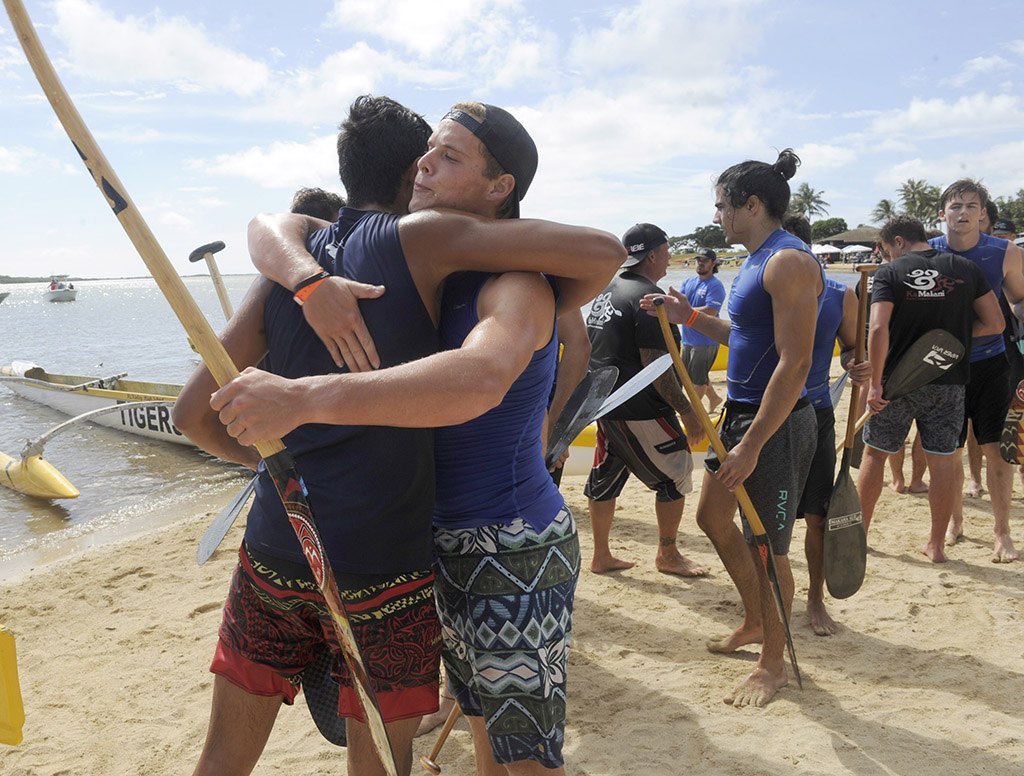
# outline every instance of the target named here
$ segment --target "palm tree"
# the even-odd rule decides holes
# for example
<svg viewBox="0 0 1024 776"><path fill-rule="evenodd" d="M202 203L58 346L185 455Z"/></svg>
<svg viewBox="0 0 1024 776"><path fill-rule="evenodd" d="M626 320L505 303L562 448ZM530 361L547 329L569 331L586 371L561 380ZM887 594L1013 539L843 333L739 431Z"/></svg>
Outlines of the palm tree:
<svg viewBox="0 0 1024 776"><path fill-rule="evenodd" d="M830 204L823 199L823 191L816 191L806 183L801 183L796 192L792 195L789 208L790 212L807 217L827 215Z"/></svg>
<svg viewBox="0 0 1024 776"><path fill-rule="evenodd" d="M941 191L937 186L930 185L924 180L909 179L899 187L899 197L904 212L918 219L926 226L933 227L938 224L938 214Z"/></svg>
<svg viewBox="0 0 1024 776"><path fill-rule="evenodd" d="M882 199L873 210L871 214L871 219L872 223L883 223L888 221L896 215L898 211L894 201L887 199Z"/></svg>

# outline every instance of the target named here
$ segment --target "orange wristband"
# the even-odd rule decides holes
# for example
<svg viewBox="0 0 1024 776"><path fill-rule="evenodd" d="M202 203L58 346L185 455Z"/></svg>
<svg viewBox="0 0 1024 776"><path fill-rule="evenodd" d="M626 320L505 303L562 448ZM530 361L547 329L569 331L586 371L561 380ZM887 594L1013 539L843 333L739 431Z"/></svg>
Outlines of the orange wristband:
<svg viewBox="0 0 1024 776"><path fill-rule="evenodd" d="M699 315L699 310L694 309L691 315L685 323L685 326L690 327L694 324Z"/></svg>
<svg viewBox="0 0 1024 776"><path fill-rule="evenodd" d="M323 282L331 276L326 270L311 276L298 283L293 290L293 300L301 307L316 288Z"/></svg>

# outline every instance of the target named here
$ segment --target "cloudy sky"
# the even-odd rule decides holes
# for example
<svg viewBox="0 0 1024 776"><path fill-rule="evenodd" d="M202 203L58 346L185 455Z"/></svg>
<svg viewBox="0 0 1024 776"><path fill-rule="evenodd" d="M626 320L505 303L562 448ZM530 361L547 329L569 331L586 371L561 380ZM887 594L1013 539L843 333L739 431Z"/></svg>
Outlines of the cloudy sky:
<svg viewBox="0 0 1024 776"><path fill-rule="evenodd" d="M28 11L77 108L165 249L184 273L197 269L186 260L193 247L219 239L228 245L218 257L223 272L248 272L244 225L258 211L286 209L295 188L314 184L342 192L335 170L334 133L352 98L363 93L388 94L436 121L456 100L471 98L508 107L528 127L540 147L540 167L522 215L598 226L619 234L636 221L652 221L676 235L712 221L712 179L725 167L747 158L774 161L777 150L792 145L804 161L792 185L809 182L851 226L867 221L874 205L910 176L941 185L965 174L983 179L995 196L1024 188L1024 17L1017 0L971 3L863 0L855 4L800 0L648 0L608 3L597 0L304 0L300 2L218 0L26 0ZM0 274L111 277L147 274L44 100L5 15L0 20Z"/></svg>

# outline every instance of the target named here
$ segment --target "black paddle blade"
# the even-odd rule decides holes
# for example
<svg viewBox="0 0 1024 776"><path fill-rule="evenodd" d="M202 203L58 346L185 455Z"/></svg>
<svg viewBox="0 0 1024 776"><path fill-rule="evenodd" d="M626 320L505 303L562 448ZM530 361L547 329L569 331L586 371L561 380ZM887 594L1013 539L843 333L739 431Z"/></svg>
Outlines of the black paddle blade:
<svg viewBox="0 0 1024 776"><path fill-rule="evenodd" d="M861 504L855 485L849 473L849 451L845 451L843 463L832 492L825 524L824 541L824 576L830 595L838 600L848 598L858 591L865 577L867 548Z"/></svg>
<svg viewBox="0 0 1024 776"><path fill-rule="evenodd" d="M545 457L545 464L549 469L575 439L593 420L601 406L614 387L618 374L617 366L605 366L587 374L572 393L549 435L550 442Z"/></svg>
<svg viewBox="0 0 1024 776"><path fill-rule="evenodd" d="M890 375L884 387L884 398L890 401L905 395L933 381L945 373L963 358L965 351L965 345L949 332L942 329L934 329L925 333L908 348Z"/></svg>
<svg viewBox="0 0 1024 776"><path fill-rule="evenodd" d="M1004 421L1000 443L1000 453L1002 458L1010 464L1018 465L1024 462L1024 379L1017 385L1012 398L1011 404Z"/></svg>
<svg viewBox="0 0 1024 776"><path fill-rule="evenodd" d="M331 672L335 657L329 648L323 648L314 662L303 671L301 680L308 710L318 729L327 741L341 747L347 746L346 720L338 715L340 687Z"/></svg>

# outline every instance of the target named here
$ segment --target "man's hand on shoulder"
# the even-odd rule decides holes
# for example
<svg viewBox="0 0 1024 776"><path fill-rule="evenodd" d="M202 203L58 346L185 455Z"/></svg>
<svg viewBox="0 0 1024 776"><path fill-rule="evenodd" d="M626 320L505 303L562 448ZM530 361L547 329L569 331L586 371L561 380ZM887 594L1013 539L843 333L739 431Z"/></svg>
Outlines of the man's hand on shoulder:
<svg viewBox="0 0 1024 776"><path fill-rule="evenodd" d="M358 306L360 299L376 299L385 293L384 287L364 284L341 277L333 276L320 284L304 302L303 311L305 318L328 350L337 366L347 366L351 372L369 371L380 367L380 359L369 331L366 326Z"/></svg>

